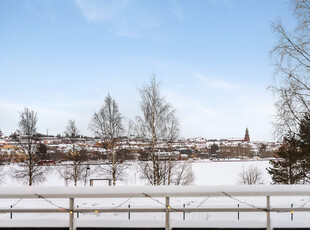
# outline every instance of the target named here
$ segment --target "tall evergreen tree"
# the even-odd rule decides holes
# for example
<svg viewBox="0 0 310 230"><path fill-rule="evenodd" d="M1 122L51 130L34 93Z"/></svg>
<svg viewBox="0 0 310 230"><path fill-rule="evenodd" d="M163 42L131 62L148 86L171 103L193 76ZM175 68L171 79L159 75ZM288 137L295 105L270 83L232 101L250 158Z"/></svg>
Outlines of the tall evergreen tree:
<svg viewBox="0 0 310 230"><path fill-rule="evenodd" d="M285 184L310 183L310 113L305 113L299 123L298 129L297 133L288 135L283 144L276 153L275 157L278 158L270 161L272 167L267 169L269 173L272 177L273 183Z"/></svg>
<svg viewBox="0 0 310 230"><path fill-rule="evenodd" d="M300 149L302 156L302 163L301 167L305 174L304 181L304 183L309 183L310 181L310 115L309 113L305 113L304 117L301 120L299 127L299 133L298 133L300 140Z"/></svg>
<svg viewBox="0 0 310 230"><path fill-rule="evenodd" d="M303 168L303 160L302 153L299 148L300 144L299 140L292 136L288 136L275 155L275 159L270 161L271 167L267 168L268 173L271 175L274 184L296 184L303 183L303 178L304 180L305 174Z"/></svg>

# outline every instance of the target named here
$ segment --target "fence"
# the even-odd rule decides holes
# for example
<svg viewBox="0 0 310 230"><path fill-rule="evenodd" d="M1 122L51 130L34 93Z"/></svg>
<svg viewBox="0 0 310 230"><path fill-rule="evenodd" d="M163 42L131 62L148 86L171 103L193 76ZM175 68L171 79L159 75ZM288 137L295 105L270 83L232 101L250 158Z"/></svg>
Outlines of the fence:
<svg viewBox="0 0 310 230"><path fill-rule="evenodd" d="M30 207L24 208L0 208L0 213L64 213L69 214L69 230L76 228L74 224L75 220L74 213L91 213L89 212L101 213L107 212L114 213L126 212L130 217L130 213L155 213L160 212L165 213L165 229L170 230L170 213L177 212L189 213L200 212L266 212L266 229L271 230L270 212L286 212L290 213L297 212L309 212L310 208L304 206L298 207L271 207L270 202L271 197L310 196L310 185L261 185L259 186L142 186L114 187L5 187L0 189L0 199L24 199L37 198L44 199L50 202L49 199L68 199L69 203L67 208L60 207L52 208L34 208ZM170 199L178 197L227 197L242 202L238 197L266 197L265 205L261 206L255 206L247 203L247 207L240 207L230 208L224 207L208 208L204 207L190 208L184 206L180 208L176 208L170 205ZM144 197L155 198L164 198L165 202L161 208L156 207L142 208L123 208L118 207L114 208L79 208L74 205L75 199L100 198L146 198Z"/></svg>

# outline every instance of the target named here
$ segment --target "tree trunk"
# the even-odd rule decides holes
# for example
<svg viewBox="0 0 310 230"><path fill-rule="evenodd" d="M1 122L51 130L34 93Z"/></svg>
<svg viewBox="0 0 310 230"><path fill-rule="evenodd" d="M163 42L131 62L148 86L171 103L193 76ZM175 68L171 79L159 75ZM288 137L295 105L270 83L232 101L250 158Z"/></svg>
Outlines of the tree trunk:
<svg viewBox="0 0 310 230"><path fill-rule="evenodd" d="M170 144L170 153L169 160L169 164L168 168L169 166L168 171L168 185L170 185L171 181L171 172L172 164L171 160L172 156L172 147Z"/></svg>
<svg viewBox="0 0 310 230"><path fill-rule="evenodd" d="M116 184L116 169L115 162L116 164L115 160L116 162L116 157L114 152L112 149L112 172L113 186L117 185Z"/></svg>
<svg viewBox="0 0 310 230"><path fill-rule="evenodd" d="M153 185L158 185L157 170L156 164L155 147L156 142L155 129L155 121L154 116L155 116L153 113L152 122L152 126L153 124L152 129L152 154L153 170ZM154 107L153 110L154 112Z"/></svg>
<svg viewBox="0 0 310 230"><path fill-rule="evenodd" d="M75 162L74 165L74 186L77 186L77 166Z"/></svg>
<svg viewBox="0 0 310 230"><path fill-rule="evenodd" d="M29 178L29 186L32 186L32 182L33 180L32 175L33 177L32 173L33 175L32 171L33 167L32 168L32 163L31 161L28 167L29 167L29 174L28 172Z"/></svg>

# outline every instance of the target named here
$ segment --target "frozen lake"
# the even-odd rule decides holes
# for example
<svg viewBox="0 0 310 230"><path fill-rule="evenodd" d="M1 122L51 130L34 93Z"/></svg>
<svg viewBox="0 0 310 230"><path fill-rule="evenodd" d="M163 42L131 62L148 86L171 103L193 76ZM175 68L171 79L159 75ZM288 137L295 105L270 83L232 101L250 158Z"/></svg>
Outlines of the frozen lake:
<svg viewBox="0 0 310 230"><path fill-rule="evenodd" d="M270 184L271 180L270 175L267 173L266 168L270 167L268 160L262 161L239 161L235 160L229 161L210 161L207 160L203 161L195 161L188 164L192 164L192 169L194 173L195 177L194 185L233 185L238 183L238 175L242 170L244 168L251 166L257 166L262 171L263 175L264 184ZM140 179L139 171L139 167L136 162L127 162L128 167L125 171L123 181L117 182L117 185L144 185L147 183ZM63 166L43 166L50 169L47 176L47 180L41 184L36 184L39 186L65 186L65 181L59 176L58 169ZM23 186L23 182L14 180L11 176L13 174L14 168L18 167L18 163L4 166L4 170L5 175L3 183L0 184L0 186ZM91 175L87 178L103 178L100 173L96 165L90 165ZM102 186L107 185L107 182L95 182L94 186L98 185ZM84 186L84 182L80 182L78 186ZM89 181L87 181L87 185L89 185ZM70 186L73 186L71 182Z"/></svg>

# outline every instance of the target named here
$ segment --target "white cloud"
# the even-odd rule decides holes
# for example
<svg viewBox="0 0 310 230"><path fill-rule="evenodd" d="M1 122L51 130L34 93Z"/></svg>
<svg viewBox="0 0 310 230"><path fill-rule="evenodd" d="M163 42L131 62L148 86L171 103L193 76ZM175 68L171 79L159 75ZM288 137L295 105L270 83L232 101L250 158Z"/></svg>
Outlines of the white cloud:
<svg viewBox="0 0 310 230"><path fill-rule="evenodd" d="M79 103L69 103L61 105L41 104L30 104L24 105L14 102L0 102L0 110L3 111L0 115L0 121L7 121L0 125L0 129L5 133L3 134L8 135L15 131L18 127L19 117L19 112L23 110L26 107L33 111L37 112L38 116L38 132L45 133L47 129L49 129L49 133L55 135L58 133L62 133L66 125L67 121L71 119L76 120L78 127L83 135L90 135L88 128L88 124L90 120L92 113L96 110L95 102L87 103L88 102L77 104ZM92 104L94 108L85 110L85 106L92 106Z"/></svg>
<svg viewBox="0 0 310 230"><path fill-rule="evenodd" d="M230 0L209 0L209 1L213 6L227 8L229 9L233 7L233 2Z"/></svg>
<svg viewBox="0 0 310 230"><path fill-rule="evenodd" d="M10 103L0 102L0 107L2 111L11 110L15 110L22 109L23 107L23 106L16 104Z"/></svg>
<svg viewBox="0 0 310 230"><path fill-rule="evenodd" d="M76 3L81 12L86 19L86 20L91 22L94 21L108 21L113 19L117 17L121 14L123 10L125 10L128 5L128 1L126 0L76 0Z"/></svg>
<svg viewBox="0 0 310 230"><path fill-rule="evenodd" d="M203 84L204 86L208 88L212 88L216 90L230 91L238 89L239 85L238 84L227 81L222 80L217 78L213 78L207 77L201 74L193 74L193 77L199 80L199 84Z"/></svg>
<svg viewBox="0 0 310 230"><path fill-rule="evenodd" d="M207 77L202 74L194 74L185 79L192 81L183 85L179 82L179 88L173 87L165 90L163 95L166 95L166 99L177 109L180 120L182 124L182 128L184 137L202 136L208 138L218 138L241 137L244 135L244 131L247 126L250 129L252 140L272 140L272 115L274 111L272 98L264 88L258 88L254 85L247 85L243 83L235 82L233 83L229 81L217 78ZM191 84L198 85L194 92L187 92Z"/></svg>
<svg viewBox="0 0 310 230"><path fill-rule="evenodd" d="M181 123L181 127L182 131L184 137L189 137L205 135L210 129L210 123L215 122L213 121L225 119L225 117L220 113L206 104L203 99L188 95L184 95L183 93L178 92L171 89L166 89L163 91L163 95L166 95L167 102L172 104L172 106L176 108L179 119Z"/></svg>
<svg viewBox="0 0 310 230"><path fill-rule="evenodd" d="M120 0L75 0L77 6L86 20L91 23L101 23L106 26L108 31L117 35L132 38L139 37L155 39L160 39L165 36L160 34L159 30L155 30L161 27L169 17L168 15L174 14L178 20L183 20L183 7L177 2L175 0L162 2L157 8L153 6L157 4L152 1L142 1Z"/></svg>
<svg viewBox="0 0 310 230"><path fill-rule="evenodd" d="M118 32L116 32L116 36L117 35L124 37L133 38L137 37L137 35L133 33Z"/></svg>
<svg viewBox="0 0 310 230"><path fill-rule="evenodd" d="M184 20L183 13L183 6L182 8L181 4L178 3L177 0L172 0L172 10L171 10L174 15L180 20L182 21Z"/></svg>
<svg viewBox="0 0 310 230"><path fill-rule="evenodd" d="M60 106L69 107L91 107L100 105L103 102L100 100L93 100L91 101L74 101L65 103L61 103L59 104Z"/></svg>

